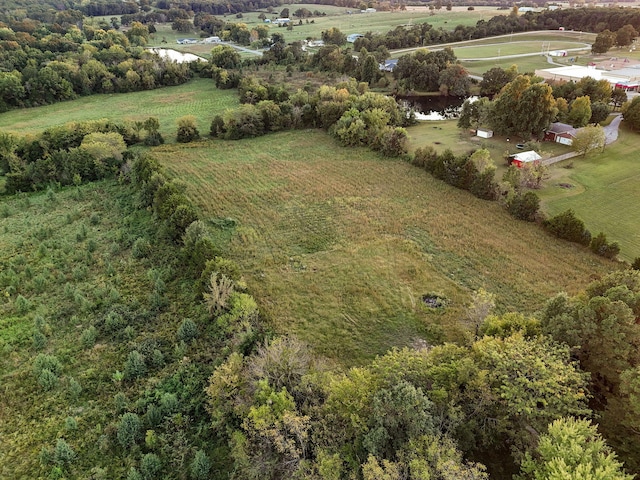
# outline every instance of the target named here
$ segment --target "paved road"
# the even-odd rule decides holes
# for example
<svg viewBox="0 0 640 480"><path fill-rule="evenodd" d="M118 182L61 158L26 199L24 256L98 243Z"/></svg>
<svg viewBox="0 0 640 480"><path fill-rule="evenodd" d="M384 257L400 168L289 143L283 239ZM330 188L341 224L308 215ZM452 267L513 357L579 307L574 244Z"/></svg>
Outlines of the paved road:
<svg viewBox="0 0 640 480"><path fill-rule="evenodd" d="M228 42L221 41L211 45L221 44L226 45L227 45L235 49L245 52L253 54L258 56L262 56L264 51L254 50Z"/></svg>
<svg viewBox="0 0 640 480"><path fill-rule="evenodd" d="M618 137L619 126L622 119L622 114L617 114L615 118L611 122L611 123L603 128L605 133L605 144L608 145L616 141ZM550 158L542 160L542 164L546 166L554 164L564 160L578 156L578 153L574 152L570 152L565 154Z"/></svg>

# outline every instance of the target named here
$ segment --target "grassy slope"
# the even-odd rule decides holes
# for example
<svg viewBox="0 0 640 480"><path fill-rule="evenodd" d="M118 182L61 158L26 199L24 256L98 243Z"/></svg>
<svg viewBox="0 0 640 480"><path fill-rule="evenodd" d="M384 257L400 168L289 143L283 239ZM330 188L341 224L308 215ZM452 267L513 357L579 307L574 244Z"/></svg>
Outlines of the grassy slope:
<svg viewBox="0 0 640 480"><path fill-rule="evenodd" d="M294 332L311 342L320 352L348 363L361 363L395 345L409 345L421 336L434 340L443 332L450 339L460 334L461 322L471 291L482 287L497 294L501 310L534 311L552 294L562 290L579 291L591 277L612 268L610 264L573 245L552 239L535 226L513 220L495 203L484 202L432 179L429 175L401 161L384 159L369 151L339 148L327 135L319 131L281 133L242 142L203 142L184 149L173 145L157 148L154 153L174 175L187 181L193 198L209 218L232 217L240 223L225 248L246 271L250 288L280 332ZM429 311L420 305L420 296L434 291L451 300L444 312Z"/></svg>
<svg viewBox="0 0 640 480"><path fill-rule="evenodd" d="M116 120L143 120L150 116L158 117L161 127L161 132L167 140L173 141L175 137L176 119L185 115L196 115L201 133L206 134L213 116L238 105L237 94L234 90L218 90L211 79L194 79L186 84L149 91L137 92L124 94L96 95L85 97L75 100L37 108L16 110L0 114L0 130L13 131L19 134L39 132L51 126L73 121L80 121L106 118Z"/></svg>
<svg viewBox="0 0 640 480"><path fill-rule="evenodd" d="M553 216L571 207L594 235L601 231L607 234L609 240L617 241L621 247L621 256L628 260L640 256L640 213L636 207L640 202L640 192L637 187L640 176L640 166L637 155L638 135L623 128L618 141L606 148L603 154L593 154L584 159L580 157L572 160L573 169L563 169L560 164L554 168L552 178L547 182L547 186L541 193L546 211ZM567 183L575 186L570 189L560 188L559 183Z"/></svg>

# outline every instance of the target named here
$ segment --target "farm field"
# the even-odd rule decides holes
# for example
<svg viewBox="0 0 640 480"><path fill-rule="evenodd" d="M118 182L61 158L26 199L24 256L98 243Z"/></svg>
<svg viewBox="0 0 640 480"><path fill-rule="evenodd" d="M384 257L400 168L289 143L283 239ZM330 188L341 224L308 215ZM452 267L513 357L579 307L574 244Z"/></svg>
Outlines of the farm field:
<svg viewBox="0 0 640 480"><path fill-rule="evenodd" d="M201 134L207 134L211 120L214 116L238 105L237 93L233 90L218 90L211 79L195 79L183 85L147 91L120 94L94 95L52 105L29 109L14 110L0 114L0 130L11 131L21 134L38 132L52 126L74 121L82 121L106 118L113 120L143 120L152 115L160 120L160 131L168 142L174 140L176 128L176 119L185 115L194 115L197 119Z"/></svg>
<svg viewBox="0 0 640 480"><path fill-rule="evenodd" d="M427 8L411 11L378 12L363 14L347 14L347 8L323 5L305 4L289 4L276 8L271 15L266 10L246 13L242 13L242 18L237 18L233 15L222 17L229 22L245 23L250 27L260 25L268 26L271 31L281 33L285 38L287 42L299 41L311 38L319 39L323 31L333 27L337 28L346 34L371 32L378 33L385 33L400 25L428 22L436 28L441 28L453 30L457 25L474 25L481 19L487 20L497 15L509 13L492 8L476 7L475 11L468 11L466 7L454 7L451 12L443 9L431 16ZM149 46L167 46L161 43L164 38L170 46L176 45L176 38L198 36L198 33L186 34L180 34L171 30L170 25L160 25ZM289 9L292 23L296 24L292 30L267 24L257 17L264 12L268 18L276 19L284 7ZM309 18L309 24L304 19L302 25L297 25L298 20L292 15L298 8L305 8L311 11L325 12L326 16ZM179 50L200 53L194 45L185 45Z"/></svg>
<svg viewBox="0 0 640 480"><path fill-rule="evenodd" d="M636 207L640 202L640 192L637 185L640 180L640 167L637 156L638 134L621 128L618 140L606 148L603 154L592 154L585 158L579 157L553 166L550 179L546 183L546 187L540 191L544 209L551 216L571 208L593 234L604 232L610 241L617 241L620 245L622 258L631 261L640 255L640 213ZM574 168L561 168L570 162ZM566 184L564 188L559 184Z"/></svg>
<svg viewBox="0 0 640 480"><path fill-rule="evenodd" d="M464 312L472 291L482 287L498 295L499 311L516 310L534 312L550 295L563 290L580 291L592 276L610 270L614 265L574 245L551 238L537 226L513 220L497 203L484 202L433 179L426 173L400 160L383 159L371 151L339 148L323 131L286 132L240 142L206 141L183 148L175 144L154 148L154 154L171 173L189 184L189 194L213 225L237 225L218 232L217 238L224 251L243 267L250 290L278 332L295 332L323 354L347 364L360 364L394 346L412 345L419 337L431 341L460 338L466 328ZM436 294L447 299L447 307L443 311L426 308L420 300L425 294Z"/></svg>

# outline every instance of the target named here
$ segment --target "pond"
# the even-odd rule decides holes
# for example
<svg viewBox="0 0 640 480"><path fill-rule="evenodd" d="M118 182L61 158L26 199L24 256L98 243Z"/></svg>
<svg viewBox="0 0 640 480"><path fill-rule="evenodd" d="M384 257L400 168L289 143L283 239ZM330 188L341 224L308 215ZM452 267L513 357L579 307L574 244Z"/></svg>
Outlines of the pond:
<svg viewBox="0 0 640 480"><path fill-rule="evenodd" d="M158 54L160 57L169 59L178 63L191 62L200 60L206 62L206 59L190 53L185 53L177 51L172 49L160 48L151 48L147 49L154 53Z"/></svg>
<svg viewBox="0 0 640 480"><path fill-rule="evenodd" d="M395 99L399 102L405 102L415 109L417 120L439 120L454 119L458 117L462 105L467 98L473 101L478 97L467 97L442 96L438 95L432 96L404 96L398 95Z"/></svg>

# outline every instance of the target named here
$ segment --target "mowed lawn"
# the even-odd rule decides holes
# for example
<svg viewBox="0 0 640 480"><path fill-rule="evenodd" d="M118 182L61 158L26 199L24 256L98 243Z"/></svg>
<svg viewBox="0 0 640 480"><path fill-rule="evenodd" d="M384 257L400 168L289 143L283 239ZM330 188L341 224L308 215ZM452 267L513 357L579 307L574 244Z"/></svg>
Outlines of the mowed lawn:
<svg viewBox="0 0 640 480"><path fill-rule="evenodd" d="M583 220L593 235L603 231L610 241L617 241L621 247L621 256L630 261L640 256L640 189L640 158L638 154L638 145L640 134L622 128L618 140L607 147L603 154L593 154L585 158L579 157L554 166L546 187L541 193L545 209L551 216L570 208ZM573 169L562 168L569 163L573 164Z"/></svg>
<svg viewBox="0 0 640 480"><path fill-rule="evenodd" d="M541 307L546 299L560 291L578 292L593 278L614 266L578 246L547 236L538 226L511 219L497 203L482 201L433 179L421 170L400 160L385 159L365 149L343 149L322 131L310 130L274 134L256 139L234 142L208 140L186 146L168 145L154 149L154 154L172 175L188 182L188 193L210 221L220 247L241 265L250 289L278 333L295 332L322 353L347 364L359 364L392 347L418 344L420 339L435 341L459 338L468 327L465 312L473 291L483 287L498 296L499 311L515 310L532 312ZM447 306L437 311L425 307L421 300L424 294L438 294L447 300ZM215 225L236 226L225 230Z"/></svg>
<svg viewBox="0 0 640 480"><path fill-rule="evenodd" d="M589 48L583 43L564 41L543 41L521 40L508 43L497 43L481 45L468 46L453 48L455 55L460 59L480 59L490 57L495 57L536 53L545 53L549 50L556 50L578 48Z"/></svg>
<svg viewBox="0 0 640 480"><path fill-rule="evenodd" d="M157 117L160 122L160 130L167 141L175 141L176 121L180 116L191 115L196 116L201 134L208 134L211 121L215 115L223 113L226 109L238 106L238 96L236 90L218 90L211 79L195 79L183 85L147 91L116 94L93 95L51 105L36 108L15 110L0 114L0 130L13 132L20 134L39 132L49 127L66 123L101 119L105 118L116 121L131 120L143 120L151 116Z"/></svg>

